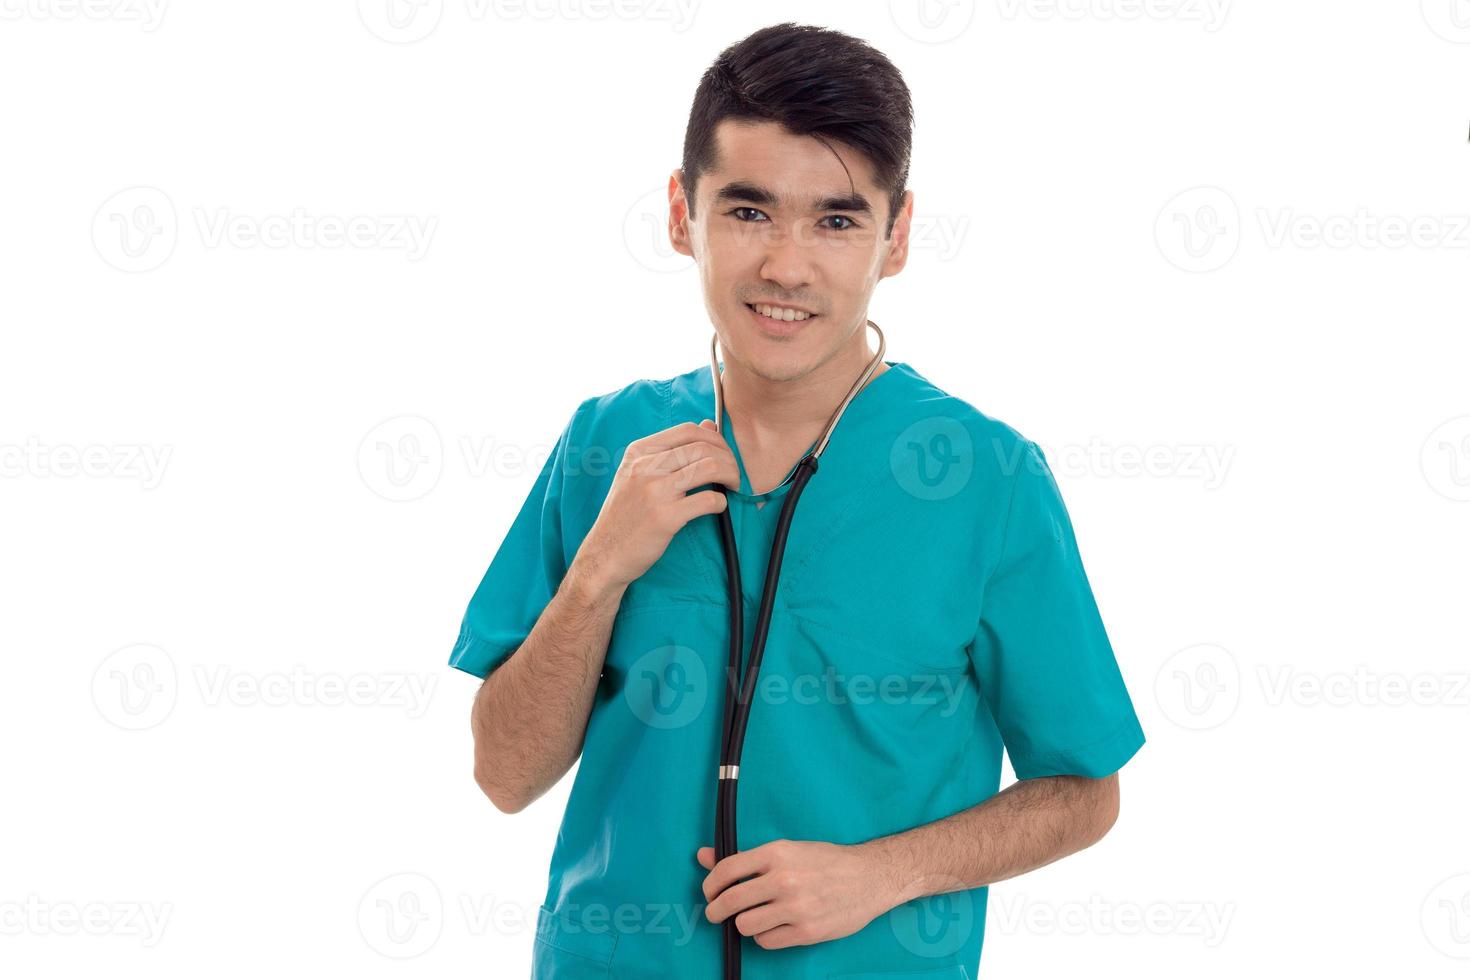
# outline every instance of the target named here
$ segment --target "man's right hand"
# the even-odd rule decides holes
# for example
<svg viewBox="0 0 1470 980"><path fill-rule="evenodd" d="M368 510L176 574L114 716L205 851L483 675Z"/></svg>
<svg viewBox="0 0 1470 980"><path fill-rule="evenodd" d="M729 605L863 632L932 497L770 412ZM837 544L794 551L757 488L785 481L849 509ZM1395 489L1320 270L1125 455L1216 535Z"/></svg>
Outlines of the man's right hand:
<svg viewBox="0 0 1470 980"><path fill-rule="evenodd" d="M622 588L644 574L663 554L675 533L696 516L721 512L728 505L724 494L714 488L690 494L689 489L706 484L722 484L738 492L740 483L738 464L729 446L710 420L699 423L684 422L628 444L598 517L578 551L578 562L585 561L602 585Z"/></svg>

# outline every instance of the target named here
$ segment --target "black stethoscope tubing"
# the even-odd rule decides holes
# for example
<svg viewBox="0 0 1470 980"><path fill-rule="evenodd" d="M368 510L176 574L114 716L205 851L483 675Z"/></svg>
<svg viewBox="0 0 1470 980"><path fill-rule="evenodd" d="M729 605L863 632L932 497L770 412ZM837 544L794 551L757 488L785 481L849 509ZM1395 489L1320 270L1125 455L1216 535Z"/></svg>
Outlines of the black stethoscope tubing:
<svg viewBox="0 0 1470 980"><path fill-rule="evenodd" d="M823 435L787 478L793 483L782 504L773 538L748 660L742 675L744 613L743 594L734 530L728 505L717 515L726 570L729 617L729 641L716 799L715 858L717 862L737 852L736 814L739 767L756 684L768 633L787 539L798 499L817 469L819 458L844 410L877 369L887 347L881 329L869 319L880 340L876 354L829 419ZM741 980L742 939L732 914L723 921L723 964L725 980ZM716 335L711 342L711 365L715 396L715 418L717 431L723 428L724 402ZM715 485L722 492L729 492L721 485Z"/></svg>

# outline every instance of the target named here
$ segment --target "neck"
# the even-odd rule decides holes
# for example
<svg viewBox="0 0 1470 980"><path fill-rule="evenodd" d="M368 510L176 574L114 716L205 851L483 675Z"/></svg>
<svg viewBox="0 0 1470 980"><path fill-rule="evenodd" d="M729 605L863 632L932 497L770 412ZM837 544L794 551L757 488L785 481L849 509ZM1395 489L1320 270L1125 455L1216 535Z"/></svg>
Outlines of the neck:
<svg viewBox="0 0 1470 980"><path fill-rule="evenodd" d="M723 379L725 406L736 429L743 449L789 450L792 455L799 453L818 438L838 405L876 353L868 345L865 325L838 353L805 375L789 379L772 379L758 375L732 358L726 358ZM880 362L868 382L889 368Z"/></svg>

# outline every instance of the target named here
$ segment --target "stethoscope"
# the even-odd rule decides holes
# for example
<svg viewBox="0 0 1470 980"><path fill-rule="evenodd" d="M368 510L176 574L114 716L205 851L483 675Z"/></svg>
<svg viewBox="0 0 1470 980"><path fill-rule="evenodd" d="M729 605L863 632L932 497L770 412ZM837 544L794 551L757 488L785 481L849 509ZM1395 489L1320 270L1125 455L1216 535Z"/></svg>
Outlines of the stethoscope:
<svg viewBox="0 0 1470 980"><path fill-rule="evenodd" d="M716 862L736 853L736 794L741 756L755 687L769 628L785 545L798 497L817 469L817 463L845 409L874 374L884 355L887 343L877 323L865 321L878 335L878 351L835 409L820 438L778 488L791 481L776 523L748 663L742 677L743 624L744 612L739 560L729 506L718 513L722 547L726 564L729 614L729 650L718 772L715 837ZM741 973L741 937L733 915L723 921L725 980L739 980ZM713 380L716 431L723 434L724 396L718 354L718 333L711 341L711 369ZM715 488L727 494L727 489L718 483Z"/></svg>

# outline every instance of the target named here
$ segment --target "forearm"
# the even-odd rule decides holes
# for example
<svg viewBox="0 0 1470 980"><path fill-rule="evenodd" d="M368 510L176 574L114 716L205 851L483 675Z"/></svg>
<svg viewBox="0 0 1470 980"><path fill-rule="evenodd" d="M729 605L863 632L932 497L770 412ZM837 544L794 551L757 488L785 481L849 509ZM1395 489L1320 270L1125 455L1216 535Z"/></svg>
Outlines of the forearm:
<svg viewBox="0 0 1470 980"><path fill-rule="evenodd" d="M579 555L523 644L483 682L473 705L471 723L475 746L475 779L494 804L505 812L517 812L546 792L570 767L579 754L605 658L612 627L625 587L604 580L592 558Z"/></svg>
<svg viewBox="0 0 1470 980"><path fill-rule="evenodd" d="M890 908L922 896L983 886L1036 869L1091 845L1107 833L1118 813L1117 775L1098 780L1075 776L1046 777L1019 781L984 802L946 818L904 832L856 845L872 862L878 885Z"/></svg>

